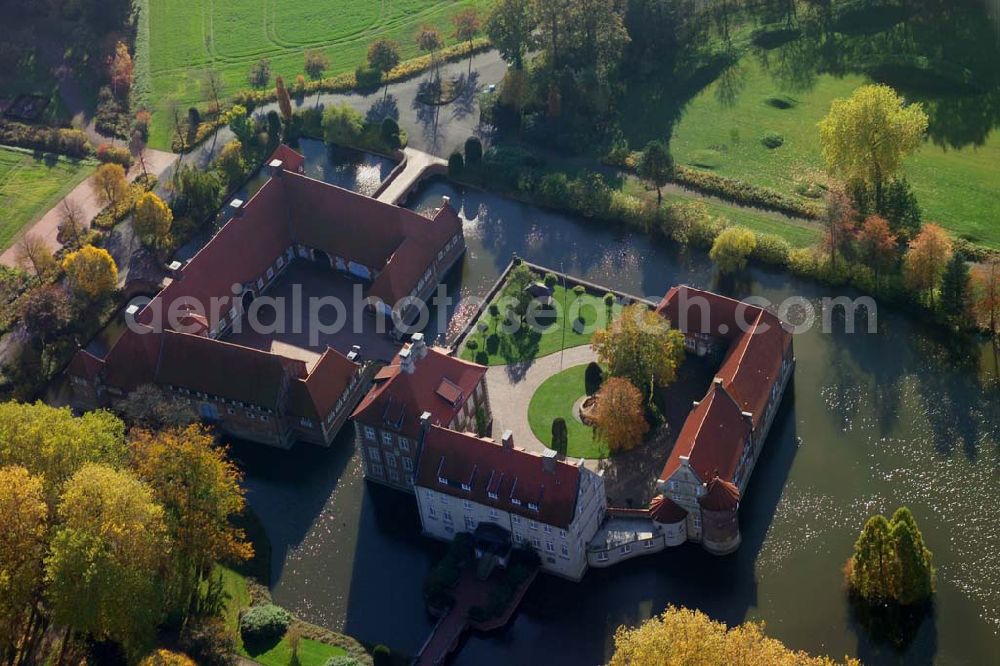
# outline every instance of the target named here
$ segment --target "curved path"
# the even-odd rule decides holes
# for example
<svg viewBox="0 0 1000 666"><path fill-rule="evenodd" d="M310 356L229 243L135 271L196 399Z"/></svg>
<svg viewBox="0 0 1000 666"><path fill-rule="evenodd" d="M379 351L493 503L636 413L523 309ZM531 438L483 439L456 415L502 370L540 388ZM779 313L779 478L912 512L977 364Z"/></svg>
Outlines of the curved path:
<svg viewBox="0 0 1000 666"><path fill-rule="evenodd" d="M494 422L493 432L497 438L506 430L512 430L515 445L530 451L542 452L548 449L532 432L528 420L528 409L531 398L542 383L550 377L568 368L586 364L597 359L590 345L583 345L535 359L526 370L519 366L490 366L486 376ZM587 460L588 466L599 462Z"/></svg>

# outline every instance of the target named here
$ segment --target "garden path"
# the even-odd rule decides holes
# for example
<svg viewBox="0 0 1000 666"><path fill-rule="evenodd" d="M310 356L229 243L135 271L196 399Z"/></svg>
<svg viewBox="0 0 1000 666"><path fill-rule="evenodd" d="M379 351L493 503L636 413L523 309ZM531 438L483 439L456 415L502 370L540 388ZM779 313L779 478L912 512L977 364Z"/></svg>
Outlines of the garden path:
<svg viewBox="0 0 1000 666"><path fill-rule="evenodd" d="M21 235L33 234L42 237L51 251L55 252L63 246L57 239L59 223L62 219L67 204L80 208L84 226L89 228L92 221L104 207L95 193L92 175L82 182L33 224L22 229ZM144 152L145 165L149 174L159 178L167 169L173 165L178 156L171 153L146 148ZM0 264L12 267L18 266L20 252L17 240L0 255ZM128 179L133 180L143 172L138 162L129 170Z"/></svg>
<svg viewBox="0 0 1000 666"><path fill-rule="evenodd" d="M519 364L490 367L486 376L494 424L493 431L497 439L506 430L512 430L515 445L529 451L544 452L548 448L533 434L528 421L528 407L532 396L542 383L550 377L568 368L586 364L596 360L596 355L590 345L582 345ZM596 469L598 461L587 461L587 466Z"/></svg>

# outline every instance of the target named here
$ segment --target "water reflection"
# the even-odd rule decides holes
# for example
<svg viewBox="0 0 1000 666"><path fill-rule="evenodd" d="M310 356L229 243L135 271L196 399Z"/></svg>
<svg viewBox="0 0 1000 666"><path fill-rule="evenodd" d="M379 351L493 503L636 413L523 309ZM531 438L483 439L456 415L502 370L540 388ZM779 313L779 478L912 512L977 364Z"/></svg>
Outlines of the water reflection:
<svg viewBox="0 0 1000 666"><path fill-rule="evenodd" d="M770 633L796 648L836 656L855 653L870 663L995 663L1000 614L1000 506L992 501L1000 459L1000 414L993 355L988 345L968 340L956 353L921 323L882 307L877 334L809 333L795 338L797 371L740 510L744 545L732 556L714 559L693 545L590 573L581 585L543 577L510 627L497 635L469 637L455 664L598 663L606 658L616 626L643 620L671 603L697 607L724 621L765 620ZM440 547L422 538L409 498L364 485L349 434L328 451L299 446L290 453L241 449L249 472L250 500L274 536L274 598L313 620L408 652L418 648L430 624L420 600L421 581ZM675 283L712 286L714 272L706 256L604 225L590 224L474 190L460 190L442 181L432 183L408 204L415 209L437 204L447 194L464 215L469 249L461 268L448 276L449 291L459 295L483 294L514 254L638 295L658 296ZM860 527L871 512L891 512L902 504L913 508L938 567L936 613L919 624L903 652L872 639L853 617L843 588L842 569ZM796 294L816 303L831 291L778 273L752 269L745 280L718 285L737 298L755 294L776 302Z"/></svg>

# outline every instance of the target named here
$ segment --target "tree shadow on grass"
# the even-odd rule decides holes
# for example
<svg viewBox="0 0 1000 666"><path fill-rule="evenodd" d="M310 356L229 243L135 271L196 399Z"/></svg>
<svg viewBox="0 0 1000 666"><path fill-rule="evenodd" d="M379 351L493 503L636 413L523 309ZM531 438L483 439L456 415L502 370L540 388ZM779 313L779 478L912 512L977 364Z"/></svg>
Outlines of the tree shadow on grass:
<svg viewBox="0 0 1000 666"><path fill-rule="evenodd" d="M244 649L251 658L255 658L258 656L268 652L276 647L282 640L284 636L273 636L269 637L257 637L250 639L243 637Z"/></svg>

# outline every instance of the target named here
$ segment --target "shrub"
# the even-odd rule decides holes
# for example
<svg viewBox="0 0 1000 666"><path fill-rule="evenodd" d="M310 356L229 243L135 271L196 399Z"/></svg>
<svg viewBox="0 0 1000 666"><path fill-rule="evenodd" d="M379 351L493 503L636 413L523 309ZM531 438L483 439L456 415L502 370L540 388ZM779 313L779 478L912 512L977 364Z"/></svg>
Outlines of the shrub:
<svg viewBox="0 0 1000 666"><path fill-rule="evenodd" d="M391 662L391 651L389 647L379 644L372 649L372 655L375 666L388 666Z"/></svg>
<svg viewBox="0 0 1000 666"><path fill-rule="evenodd" d="M483 350L478 352L475 357L475 362L480 365L484 365L484 366L489 364L489 355L487 351Z"/></svg>
<svg viewBox="0 0 1000 666"><path fill-rule="evenodd" d="M603 300L605 306L609 308L613 307L615 300L615 296L613 293L609 292L604 295Z"/></svg>
<svg viewBox="0 0 1000 666"><path fill-rule="evenodd" d="M355 77L356 83L359 88L376 89L380 87L382 78L382 74L377 70L362 66L358 66L355 71Z"/></svg>
<svg viewBox="0 0 1000 666"><path fill-rule="evenodd" d="M179 647L200 666L231 666L236 663L235 653L236 649L234 638L223 620L217 617L192 619L186 624L179 638Z"/></svg>
<svg viewBox="0 0 1000 666"><path fill-rule="evenodd" d="M590 395L597 393L604 381L604 372L601 366L596 362L590 362L585 370L585 389L587 394Z"/></svg>
<svg viewBox="0 0 1000 666"><path fill-rule="evenodd" d="M466 163L469 165L477 165L482 162L483 154L483 147L479 137L471 136L466 140L464 150Z"/></svg>
<svg viewBox="0 0 1000 666"><path fill-rule="evenodd" d="M4 120L0 120L0 144L60 153L72 157L85 157L91 153L92 148L85 133L79 130L71 129L62 129L34 126Z"/></svg>
<svg viewBox="0 0 1000 666"><path fill-rule="evenodd" d="M769 209L795 216L816 219L822 215L822 207L813 202L803 202L769 188L758 186L705 171L677 166L674 175L675 181L687 187L745 205Z"/></svg>
<svg viewBox="0 0 1000 666"><path fill-rule="evenodd" d="M291 617L287 610L273 604L264 604L247 609L241 614L239 624L241 634L246 641L256 641L280 638L287 630Z"/></svg>
<svg viewBox="0 0 1000 666"><path fill-rule="evenodd" d="M775 149L780 147L784 144L784 139L782 135L774 132L768 132L761 137L761 143L769 149Z"/></svg>
<svg viewBox="0 0 1000 666"><path fill-rule="evenodd" d="M558 282L558 277L553 272L547 272L544 277L544 284L550 289L554 288Z"/></svg>
<svg viewBox="0 0 1000 666"><path fill-rule="evenodd" d="M248 75L248 79L251 86L257 88L263 88L267 87L271 77L271 66L268 58L262 58L251 66Z"/></svg>
<svg viewBox="0 0 1000 666"><path fill-rule="evenodd" d="M756 245L750 257L763 263L779 266L783 266L787 265L792 248L786 240L773 234L758 233L756 236Z"/></svg>
<svg viewBox="0 0 1000 666"><path fill-rule="evenodd" d="M382 140L389 149L393 150L397 150L401 147L400 132L400 128L396 120L391 117L387 116L382 121L380 128L380 133Z"/></svg>
<svg viewBox="0 0 1000 666"><path fill-rule="evenodd" d="M102 163L113 163L118 164L127 170L132 165L132 157L127 148L121 147L116 147L109 144L101 144L98 148L96 152L97 159Z"/></svg>
<svg viewBox="0 0 1000 666"><path fill-rule="evenodd" d="M464 159L461 153L456 151L451 154L448 161L448 173L452 178L461 176L464 171L465 165Z"/></svg>
<svg viewBox="0 0 1000 666"><path fill-rule="evenodd" d="M360 666L360 662L354 657L346 655L339 655L330 658L325 662L325 666Z"/></svg>
<svg viewBox="0 0 1000 666"><path fill-rule="evenodd" d="M573 287L573 293L578 297L583 296L586 292L586 288L582 285L577 285Z"/></svg>
<svg viewBox="0 0 1000 666"><path fill-rule="evenodd" d="M478 344L477 340L473 339L469 339L466 344L467 349L474 351L478 349Z"/></svg>

